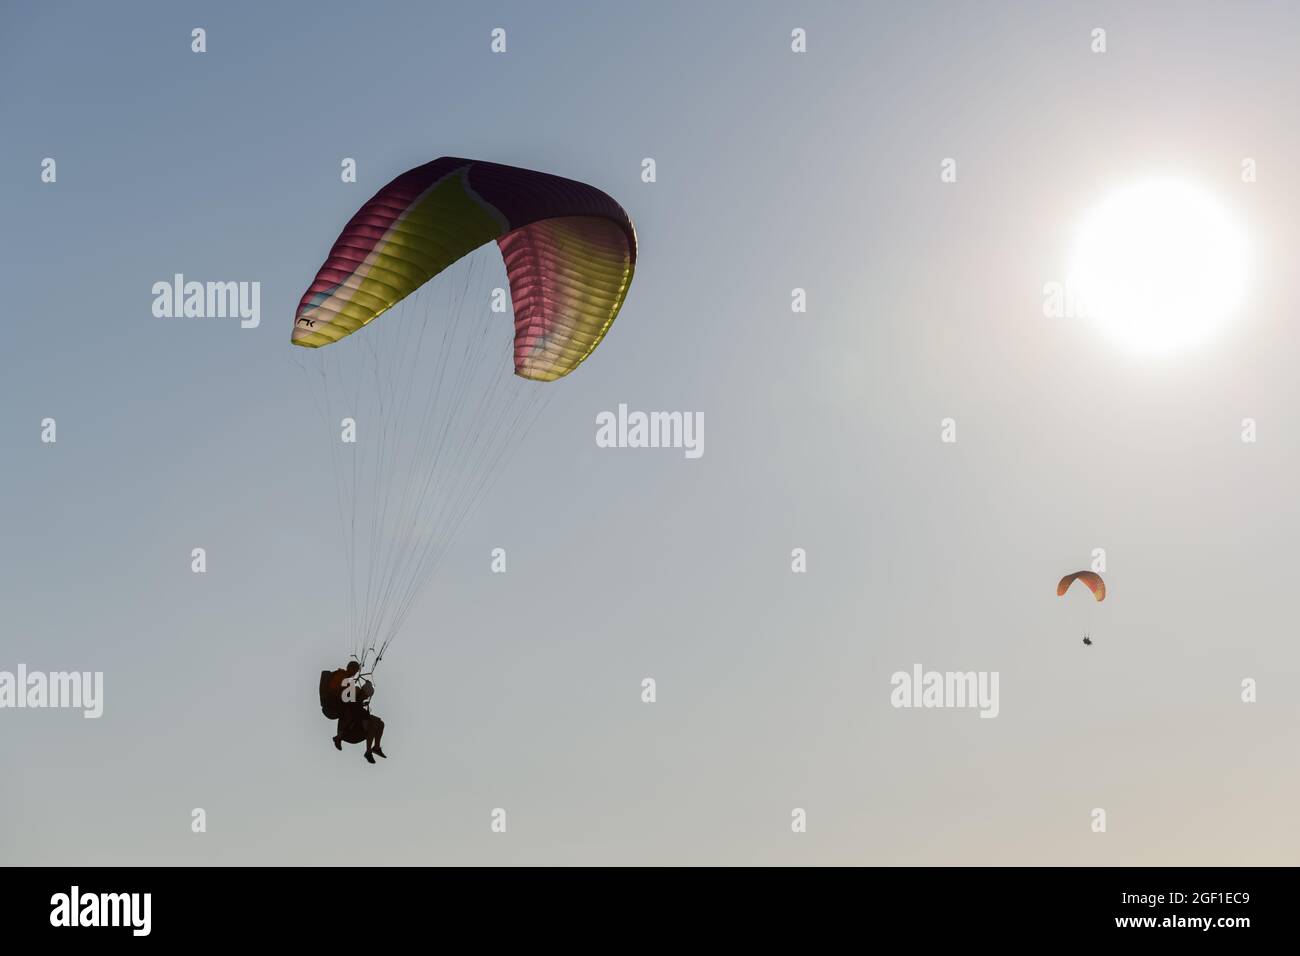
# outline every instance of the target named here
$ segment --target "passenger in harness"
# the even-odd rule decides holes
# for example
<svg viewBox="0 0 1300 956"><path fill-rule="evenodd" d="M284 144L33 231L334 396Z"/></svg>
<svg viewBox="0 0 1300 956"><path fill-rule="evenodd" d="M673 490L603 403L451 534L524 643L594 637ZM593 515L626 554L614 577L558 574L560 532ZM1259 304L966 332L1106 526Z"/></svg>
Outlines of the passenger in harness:
<svg viewBox="0 0 1300 956"><path fill-rule="evenodd" d="M360 663L354 659L344 669L322 672L320 686L321 708L326 717L337 720L336 735L332 738L336 749L342 751L342 743L366 743L364 758L373 765L375 755L387 759L380 744L385 726L383 720L369 711L369 702L374 693L374 683L359 675Z"/></svg>

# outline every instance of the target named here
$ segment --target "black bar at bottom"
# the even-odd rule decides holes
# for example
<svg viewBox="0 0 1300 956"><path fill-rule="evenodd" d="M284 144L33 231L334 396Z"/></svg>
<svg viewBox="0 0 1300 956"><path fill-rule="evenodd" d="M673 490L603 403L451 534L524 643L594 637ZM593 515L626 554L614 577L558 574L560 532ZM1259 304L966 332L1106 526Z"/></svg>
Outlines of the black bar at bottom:
<svg viewBox="0 0 1300 956"><path fill-rule="evenodd" d="M354 932L373 938L405 937L498 943L512 935L536 945L547 940L681 939L660 934L690 926L736 939L811 941L848 932L865 944L902 933L916 942L1107 938L1180 944L1199 938L1225 944L1286 932L1294 891L1294 870L1217 868L1119 869L1050 868L986 869L834 868L518 869L67 868L3 869L0 918L7 943L38 934L50 940L75 933L81 945L130 939L195 942L247 939L355 945Z"/></svg>

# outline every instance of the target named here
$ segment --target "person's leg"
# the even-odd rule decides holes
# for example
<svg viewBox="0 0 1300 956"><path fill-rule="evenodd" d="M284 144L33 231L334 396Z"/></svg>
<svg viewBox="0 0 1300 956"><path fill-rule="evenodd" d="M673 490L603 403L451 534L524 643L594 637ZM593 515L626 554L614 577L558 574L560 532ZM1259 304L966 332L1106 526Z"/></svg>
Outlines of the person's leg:
<svg viewBox="0 0 1300 956"><path fill-rule="evenodd" d="M336 734L333 738L333 742L336 749L342 751L341 739L344 732L343 720L341 717L336 723Z"/></svg>
<svg viewBox="0 0 1300 956"><path fill-rule="evenodd" d="M366 761L373 764L374 760L372 754L375 741L375 726L377 719L372 717L368 717L364 720L363 727L365 738L366 748L363 756Z"/></svg>
<svg viewBox="0 0 1300 956"><path fill-rule="evenodd" d="M373 752L386 759L386 755L381 748L381 743L385 725L381 718L373 718L374 728L373 744L371 748Z"/></svg>

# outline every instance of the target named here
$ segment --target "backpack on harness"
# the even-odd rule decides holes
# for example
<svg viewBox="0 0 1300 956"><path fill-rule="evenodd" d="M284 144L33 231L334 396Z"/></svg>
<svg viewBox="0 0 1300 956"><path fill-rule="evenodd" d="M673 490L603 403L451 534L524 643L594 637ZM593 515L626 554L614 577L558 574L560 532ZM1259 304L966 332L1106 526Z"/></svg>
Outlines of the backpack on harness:
<svg viewBox="0 0 1300 956"><path fill-rule="evenodd" d="M324 670L320 676L319 691L321 708L325 717L331 720L336 720L341 718L343 714L341 693L331 686L332 671Z"/></svg>

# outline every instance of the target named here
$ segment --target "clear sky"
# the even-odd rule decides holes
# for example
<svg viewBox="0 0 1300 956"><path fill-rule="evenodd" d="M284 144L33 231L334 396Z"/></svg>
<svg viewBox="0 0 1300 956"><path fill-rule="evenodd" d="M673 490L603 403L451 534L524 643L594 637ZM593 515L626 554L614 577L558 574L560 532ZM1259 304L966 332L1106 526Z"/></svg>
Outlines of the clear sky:
<svg viewBox="0 0 1300 956"><path fill-rule="evenodd" d="M1294 864L1299 660L1294 619L1300 429L1296 276L1300 10L1278 3L679 3L156 3L6 4L0 17L0 253L6 293L0 366L0 669L104 671L105 714L0 709L0 861L31 864L332 864L349 844L375 864ZM426 590L382 676L387 762L335 751L315 697L318 671L339 664L348 641L346 587L333 485L289 337L298 300L351 212L395 174L444 154L480 158L588 181L618 199L637 224L641 256L626 306L593 359L564 381ZM1207 346L1169 360L1131 357L1076 320L1043 317L1043 283L1062 279L1072 231L1091 204L1117 185L1164 173L1192 178L1221 198L1251 238L1250 284L1240 320ZM261 282L261 324L153 318L151 286L179 272L193 279ZM889 676L913 667L1000 672L1000 714L891 708ZM595 415L619 407L703 412L706 454L596 447ZM1053 585L1105 547L1110 597L1100 606ZM342 158L358 160L359 183L339 182ZM508 549L508 574L489 573L494 547ZM207 549L208 573L190 573L192 548ZM58 443L40 443L44 417L57 419ZM490 52L492 28L507 30L508 53ZM507 809L508 833L489 831L494 807ZM207 53L190 52L192 28L207 29ZM1242 679L1258 681L1258 703L1240 702ZM794 547L807 549L808 573L790 572ZM808 833L790 832L794 807L808 811ZM793 288L807 289L808 313L791 313ZM1107 833L1090 832L1092 808L1107 810ZM940 443L940 420L952 417L959 441ZM41 183L42 158L57 160L57 183ZM793 28L807 30L807 53L790 52ZM657 680L658 702L640 702L644 677ZM1245 157L1258 161L1258 183L1240 181ZM1258 421L1258 442L1241 442L1242 419ZM207 811L208 832L190 832L194 807ZM1107 29L1107 53L1090 52L1095 27ZM939 181L946 157L957 160L957 183ZM643 158L656 159L657 182L641 182Z"/></svg>

